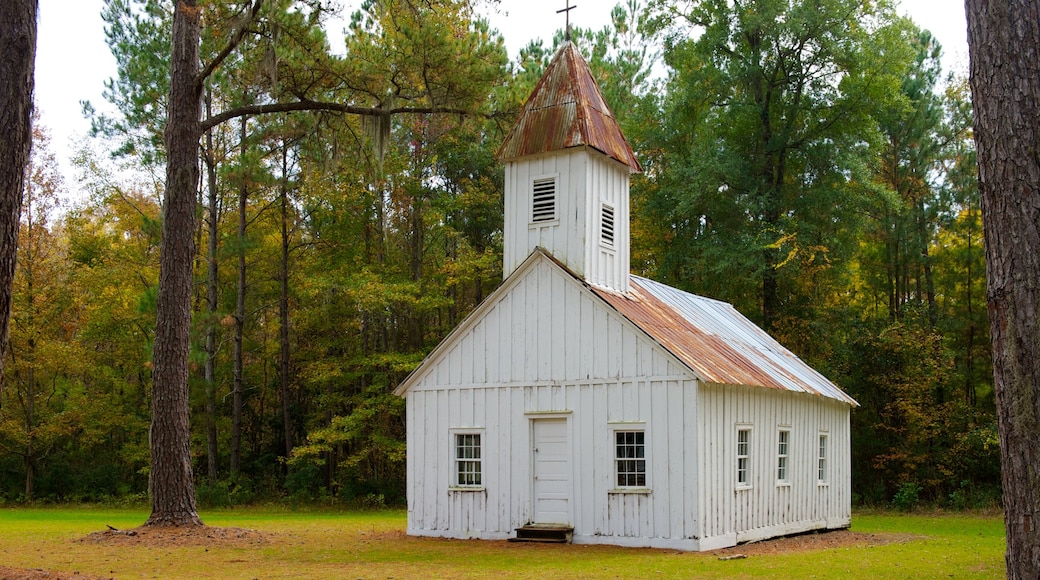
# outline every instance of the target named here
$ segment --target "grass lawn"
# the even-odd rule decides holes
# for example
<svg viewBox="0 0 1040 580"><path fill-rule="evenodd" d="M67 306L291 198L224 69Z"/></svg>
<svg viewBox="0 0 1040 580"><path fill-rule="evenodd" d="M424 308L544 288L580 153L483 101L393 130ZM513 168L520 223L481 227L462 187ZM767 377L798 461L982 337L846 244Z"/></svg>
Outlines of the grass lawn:
<svg viewBox="0 0 1040 580"><path fill-rule="evenodd" d="M253 529L268 534L267 542L237 547L197 546L175 547L130 546L84 541L86 535L113 527L129 530L146 520L147 511L76 507L32 509L0 509L0 566L120 578L424 578L902 578L918 580L937 578L1004 578L1004 531L1001 516L941 515L909 515L886 513L855 513L852 530L875 534L913 534L916 539L874 546L857 545L799 552L751 554L748 558L722 561L714 554L594 546L441 540L404 536L405 516L403 511L350 512L265 508L202 512L203 519L208 525Z"/></svg>

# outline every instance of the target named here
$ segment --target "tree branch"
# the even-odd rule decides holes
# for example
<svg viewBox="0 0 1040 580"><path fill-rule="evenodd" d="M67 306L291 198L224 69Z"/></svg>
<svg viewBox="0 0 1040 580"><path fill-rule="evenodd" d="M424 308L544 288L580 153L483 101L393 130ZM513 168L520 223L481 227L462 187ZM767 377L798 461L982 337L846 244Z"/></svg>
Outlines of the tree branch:
<svg viewBox="0 0 1040 580"><path fill-rule="evenodd" d="M375 117L390 116L398 114L428 114L439 113L444 114L475 115L473 111L448 107L435 106L431 107L396 107L387 109L363 107L339 103L311 101L306 99L295 102L251 105L234 108L203 120L201 124L202 133L222 123L242 116L284 112L305 111L327 111ZM493 117L496 115L492 114L482 116Z"/></svg>
<svg viewBox="0 0 1040 580"><path fill-rule="evenodd" d="M257 15L266 0L255 0L248 16L244 18L241 24L229 40L227 45L216 56L197 76L195 80L196 85L200 85L209 75L213 73L228 56L235 50L242 40L251 23L255 20Z"/></svg>

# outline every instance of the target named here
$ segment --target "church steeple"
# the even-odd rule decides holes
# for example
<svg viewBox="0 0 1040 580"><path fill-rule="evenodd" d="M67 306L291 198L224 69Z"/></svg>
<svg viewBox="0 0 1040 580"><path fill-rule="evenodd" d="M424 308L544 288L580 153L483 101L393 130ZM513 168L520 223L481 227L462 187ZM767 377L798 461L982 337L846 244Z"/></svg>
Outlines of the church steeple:
<svg viewBox="0 0 1040 580"><path fill-rule="evenodd" d="M643 170L603 97L588 65L571 42L565 42L559 49L522 109L515 125L505 139L497 155L506 164L504 273L507 277L537 247L544 248L573 271L593 284L621 292L628 291L629 255L629 175Z"/></svg>

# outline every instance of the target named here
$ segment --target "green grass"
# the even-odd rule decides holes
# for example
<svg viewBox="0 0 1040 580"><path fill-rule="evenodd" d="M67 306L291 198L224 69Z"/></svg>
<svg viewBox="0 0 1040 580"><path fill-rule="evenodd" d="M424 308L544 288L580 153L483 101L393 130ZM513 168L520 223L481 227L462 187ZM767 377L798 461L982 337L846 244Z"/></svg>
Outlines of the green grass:
<svg viewBox="0 0 1040 580"><path fill-rule="evenodd" d="M253 529L274 535L268 544L249 547L131 547L79 541L88 534L112 526L122 529L135 527L146 519L146 510L74 508L0 509L0 565L124 578L667 578L902 578L918 580L934 578L1004 578L1004 531L1000 516L949 515L853 514L853 531L881 534L913 534L913 540L877 546L850 546L804 552L751 555L748 559L720 561L716 555L618 547L442 540L404 536L405 516L402 511L352 512L266 508L203 512L202 517L210 525Z"/></svg>

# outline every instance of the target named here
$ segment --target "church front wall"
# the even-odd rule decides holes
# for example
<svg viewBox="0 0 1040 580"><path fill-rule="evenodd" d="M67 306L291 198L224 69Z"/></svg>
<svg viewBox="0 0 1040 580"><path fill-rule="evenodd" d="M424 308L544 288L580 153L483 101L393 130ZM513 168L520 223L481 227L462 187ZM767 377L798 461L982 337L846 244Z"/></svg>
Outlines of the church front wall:
<svg viewBox="0 0 1040 580"><path fill-rule="evenodd" d="M463 332L453 338L407 390L408 530L410 534L455 537L503 538L512 536L515 528L532 522L532 422L545 418L565 419L568 428L570 489L569 510L575 542L666 546L696 550L699 529L696 450L697 384L666 352L547 258L523 272L520 279ZM640 489L619 489L615 472L615 431L644 431L647 485ZM482 483L476 490L454 486L453 433L479 433L482 441Z"/></svg>
<svg viewBox="0 0 1040 580"><path fill-rule="evenodd" d="M817 529L848 527L851 516L850 406L820 396L755 387L707 385L702 387L700 396L699 439L702 443L700 473L704 474L699 499L703 516L701 533L703 550L747 541ZM746 483L738 482L738 432L742 429L749 430ZM788 432L785 481L779 480L779 434L781 430ZM823 480L820 479L819 446L821 434L826 438Z"/></svg>
<svg viewBox="0 0 1040 580"><path fill-rule="evenodd" d="M570 450L570 518L575 542L697 549L696 429L690 428L696 416L696 382L680 377L645 380L502 386L491 385L410 391L407 396L408 462L408 532L413 535L497 539L512 537L516 528L534 521L532 499L532 422L546 417L566 420ZM618 488L615 473L615 434L617 430L645 432L646 487ZM454 485L452 434L457 431L480 433L483 442L482 485L477 489L463 489Z"/></svg>

